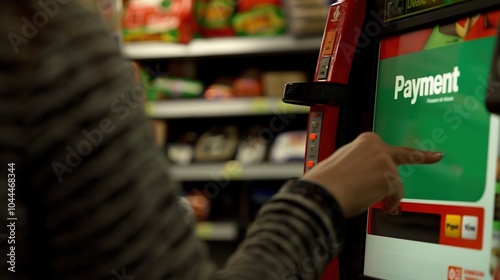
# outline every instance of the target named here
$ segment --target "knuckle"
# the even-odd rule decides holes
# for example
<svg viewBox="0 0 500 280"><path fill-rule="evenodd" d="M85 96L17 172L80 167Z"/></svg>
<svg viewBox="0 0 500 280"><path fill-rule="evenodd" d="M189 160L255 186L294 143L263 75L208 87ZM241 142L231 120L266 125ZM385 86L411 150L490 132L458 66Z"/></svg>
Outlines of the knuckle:
<svg viewBox="0 0 500 280"><path fill-rule="evenodd" d="M397 166L393 161L391 157L387 154L381 154L380 159L379 165L385 173L386 172L390 172L394 174L399 174Z"/></svg>
<svg viewBox="0 0 500 280"><path fill-rule="evenodd" d="M387 152L384 146L380 144L374 144L372 145L371 146L371 151L373 154L378 164L387 164L391 162L392 162L392 160L390 156Z"/></svg>
<svg viewBox="0 0 500 280"><path fill-rule="evenodd" d="M362 141L375 141L380 139L377 134L376 134L372 132L364 132L359 135L358 139Z"/></svg>
<svg viewBox="0 0 500 280"><path fill-rule="evenodd" d="M410 152L409 159L414 163L419 164L424 162L426 157L423 151L419 150L413 150Z"/></svg>
<svg viewBox="0 0 500 280"><path fill-rule="evenodd" d="M371 145L371 147L372 151L383 157L388 156L388 155L384 146L379 143L375 143Z"/></svg>

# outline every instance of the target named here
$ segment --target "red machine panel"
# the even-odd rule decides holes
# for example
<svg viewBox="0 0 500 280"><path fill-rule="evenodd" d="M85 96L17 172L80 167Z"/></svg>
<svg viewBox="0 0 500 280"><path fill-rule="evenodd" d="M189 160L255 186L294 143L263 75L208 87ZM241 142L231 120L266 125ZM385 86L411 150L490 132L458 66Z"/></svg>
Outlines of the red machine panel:
<svg viewBox="0 0 500 280"><path fill-rule="evenodd" d="M331 5L323 37L315 75L315 82L335 83L347 86L353 58L356 51L356 47L365 16L365 0L343 0ZM336 140L340 109L341 110L340 106L319 104L311 106L308 129L308 141L307 145L305 169L306 171L311 168L318 162L326 158L334 152L336 147Z"/></svg>

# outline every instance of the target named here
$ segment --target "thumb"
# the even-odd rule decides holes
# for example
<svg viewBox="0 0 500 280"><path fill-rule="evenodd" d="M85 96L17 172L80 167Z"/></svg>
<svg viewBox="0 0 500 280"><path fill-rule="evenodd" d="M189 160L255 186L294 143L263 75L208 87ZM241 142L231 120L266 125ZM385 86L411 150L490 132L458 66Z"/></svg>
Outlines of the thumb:
<svg viewBox="0 0 500 280"><path fill-rule="evenodd" d="M391 215L397 215L401 212L400 203L401 199L398 195L394 194L386 197L382 200L382 210L386 213L387 213Z"/></svg>

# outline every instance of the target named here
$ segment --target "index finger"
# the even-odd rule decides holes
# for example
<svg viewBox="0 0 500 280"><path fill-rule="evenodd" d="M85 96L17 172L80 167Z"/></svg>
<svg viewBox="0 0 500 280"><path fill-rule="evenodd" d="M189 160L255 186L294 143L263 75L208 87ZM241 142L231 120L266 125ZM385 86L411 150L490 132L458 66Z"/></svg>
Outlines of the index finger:
<svg viewBox="0 0 500 280"><path fill-rule="evenodd" d="M444 154L442 152L426 151L411 148L407 147L391 147L389 152L392 158L396 164L430 164L435 163L439 161L443 158Z"/></svg>

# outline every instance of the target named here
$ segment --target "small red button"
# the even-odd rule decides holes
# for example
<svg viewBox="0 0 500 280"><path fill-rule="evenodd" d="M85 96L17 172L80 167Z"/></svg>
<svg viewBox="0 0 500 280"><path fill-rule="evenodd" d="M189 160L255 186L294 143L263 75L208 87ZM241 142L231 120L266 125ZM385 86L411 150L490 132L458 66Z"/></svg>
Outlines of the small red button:
<svg viewBox="0 0 500 280"><path fill-rule="evenodd" d="M310 135L310 139L314 141L315 139L316 141L317 135L316 133L315 133L311 133Z"/></svg>
<svg viewBox="0 0 500 280"><path fill-rule="evenodd" d="M318 117L319 115L319 114L315 112L316 113L313 113L314 118L315 117Z"/></svg>
<svg viewBox="0 0 500 280"><path fill-rule="evenodd" d="M312 161L308 161L307 164L308 167L311 168L314 166L314 162Z"/></svg>

